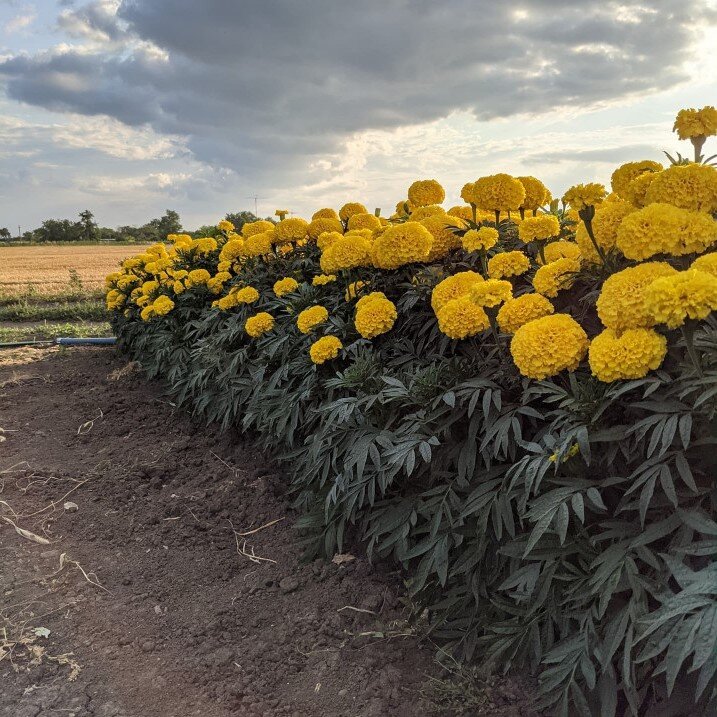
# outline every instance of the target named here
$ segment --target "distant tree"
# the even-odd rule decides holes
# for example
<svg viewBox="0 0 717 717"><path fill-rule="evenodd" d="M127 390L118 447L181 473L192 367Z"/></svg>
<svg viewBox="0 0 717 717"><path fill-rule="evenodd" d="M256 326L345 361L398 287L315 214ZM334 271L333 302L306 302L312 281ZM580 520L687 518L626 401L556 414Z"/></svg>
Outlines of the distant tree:
<svg viewBox="0 0 717 717"><path fill-rule="evenodd" d="M81 237L82 225L78 222L73 222L67 219L59 220L50 219L44 221L41 226L34 233L39 241L48 242L67 242L76 241Z"/></svg>
<svg viewBox="0 0 717 717"><path fill-rule="evenodd" d="M3 228L0 228L0 239L4 240L8 240L11 239L11 234L9 230L5 227L1 227Z"/></svg>
<svg viewBox="0 0 717 717"><path fill-rule="evenodd" d="M115 241L119 240L123 238L119 230L114 229L106 227L98 227L97 232L98 238L102 241Z"/></svg>
<svg viewBox="0 0 717 717"><path fill-rule="evenodd" d="M168 209L162 217L157 222L157 228L159 235L161 241L165 240L168 234L182 233L182 226L179 214L176 211Z"/></svg>
<svg viewBox="0 0 717 717"><path fill-rule="evenodd" d="M80 220L80 230L79 237L85 241L95 241L98 237L98 228L96 222L95 223L93 214L88 208L79 214Z"/></svg>
<svg viewBox="0 0 717 717"><path fill-rule="evenodd" d="M216 237L221 234L220 230L214 225L203 225L196 230L190 233L191 238L211 237Z"/></svg>

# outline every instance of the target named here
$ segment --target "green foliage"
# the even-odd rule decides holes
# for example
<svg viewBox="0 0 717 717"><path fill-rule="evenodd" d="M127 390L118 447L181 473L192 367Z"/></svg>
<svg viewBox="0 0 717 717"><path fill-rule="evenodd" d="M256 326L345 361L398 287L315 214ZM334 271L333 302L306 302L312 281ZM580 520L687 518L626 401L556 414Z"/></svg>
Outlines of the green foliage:
<svg viewBox="0 0 717 717"><path fill-rule="evenodd" d="M715 497L715 434L717 403L717 321L703 322L694 338L702 357L702 375L698 375L679 344L673 345L662 369L639 381L599 384L585 369L541 383L522 378L506 355L505 337L497 341L482 336L455 343L438 332L428 300L432 286L442 277L430 268L405 267L395 272L361 272L368 289L384 291L400 308L394 330L368 343L352 331L353 305L343 299L352 274L322 288L309 285L316 266L316 248L306 246L285 257L245 267L242 278L260 291L259 302L227 312L207 308L206 289L191 289L178 296L176 308L164 318L141 323L135 308L112 319L122 345L154 375L163 377L175 400L206 420L250 432L284 464L302 517L299 524L308 555L344 550L348 536L363 540L370 557L396 560L406 569L411 601L428 619L432 636L449 644L456 659L478 658L499 670L530 668L539 673L543 708L556 715L712 714L717 706L717 595ZM320 331L351 337L340 362L315 367L307 353L313 339L298 332L294 322L298 312L316 302L328 307L331 322ZM277 318L275 330L255 341L242 331L247 316L265 310ZM276 299L270 287L286 275L305 282L298 292ZM447 273L469 265L460 257Z"/></svg>

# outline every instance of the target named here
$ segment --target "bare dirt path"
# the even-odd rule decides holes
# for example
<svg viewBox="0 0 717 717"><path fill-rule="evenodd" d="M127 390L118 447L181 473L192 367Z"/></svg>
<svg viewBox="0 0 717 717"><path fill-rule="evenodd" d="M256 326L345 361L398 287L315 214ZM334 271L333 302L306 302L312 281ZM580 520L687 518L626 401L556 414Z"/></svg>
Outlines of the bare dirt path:
<svg viewBox="0 0 717 717"><path fill-rule="evenodd" d="M420 644L404 620L401 577L388 566L373 567L360 557L338 562L301 563L291 511L281 493L281 477L247 442L194 423L111 349L29 350L3 354L0 368L0 498L0 717L166 717L398 715L435 715L420 695L429 675L436 675L432 646ZM507 680L485 691L484 715L530 715L530 699L519 685Z"/></svg>

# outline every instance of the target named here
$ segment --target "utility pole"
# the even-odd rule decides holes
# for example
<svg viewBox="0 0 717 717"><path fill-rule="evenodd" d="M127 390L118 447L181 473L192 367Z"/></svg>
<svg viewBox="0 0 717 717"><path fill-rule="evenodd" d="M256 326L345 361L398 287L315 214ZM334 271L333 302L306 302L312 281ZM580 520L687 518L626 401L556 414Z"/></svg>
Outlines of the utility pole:
<svg viewBox="0 0 717 717"><path fill-rule="evenodd" d="M259 199L258 195L253 195L246 198L255 200L254 201L254 205L255 209L254 214L257 218L259 217L258 210L258 199Z"/></svg>

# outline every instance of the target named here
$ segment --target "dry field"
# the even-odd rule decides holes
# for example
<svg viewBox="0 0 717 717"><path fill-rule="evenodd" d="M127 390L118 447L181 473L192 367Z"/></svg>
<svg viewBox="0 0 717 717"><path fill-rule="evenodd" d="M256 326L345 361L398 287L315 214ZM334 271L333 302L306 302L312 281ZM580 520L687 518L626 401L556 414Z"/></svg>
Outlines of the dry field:
<svg viewBox="0 0 717 717"><path fill-rule="evenodd" d="M139 245L105 246L106 245L60 246L37 245L39 246L0 247L0 294L7 296L24 294L31 290L46 296L65 293L72 285L71 281L74 271L85 289L98 289L102 287L105 276L117 268L122 260L139 252L143 247Z"/></svg>

